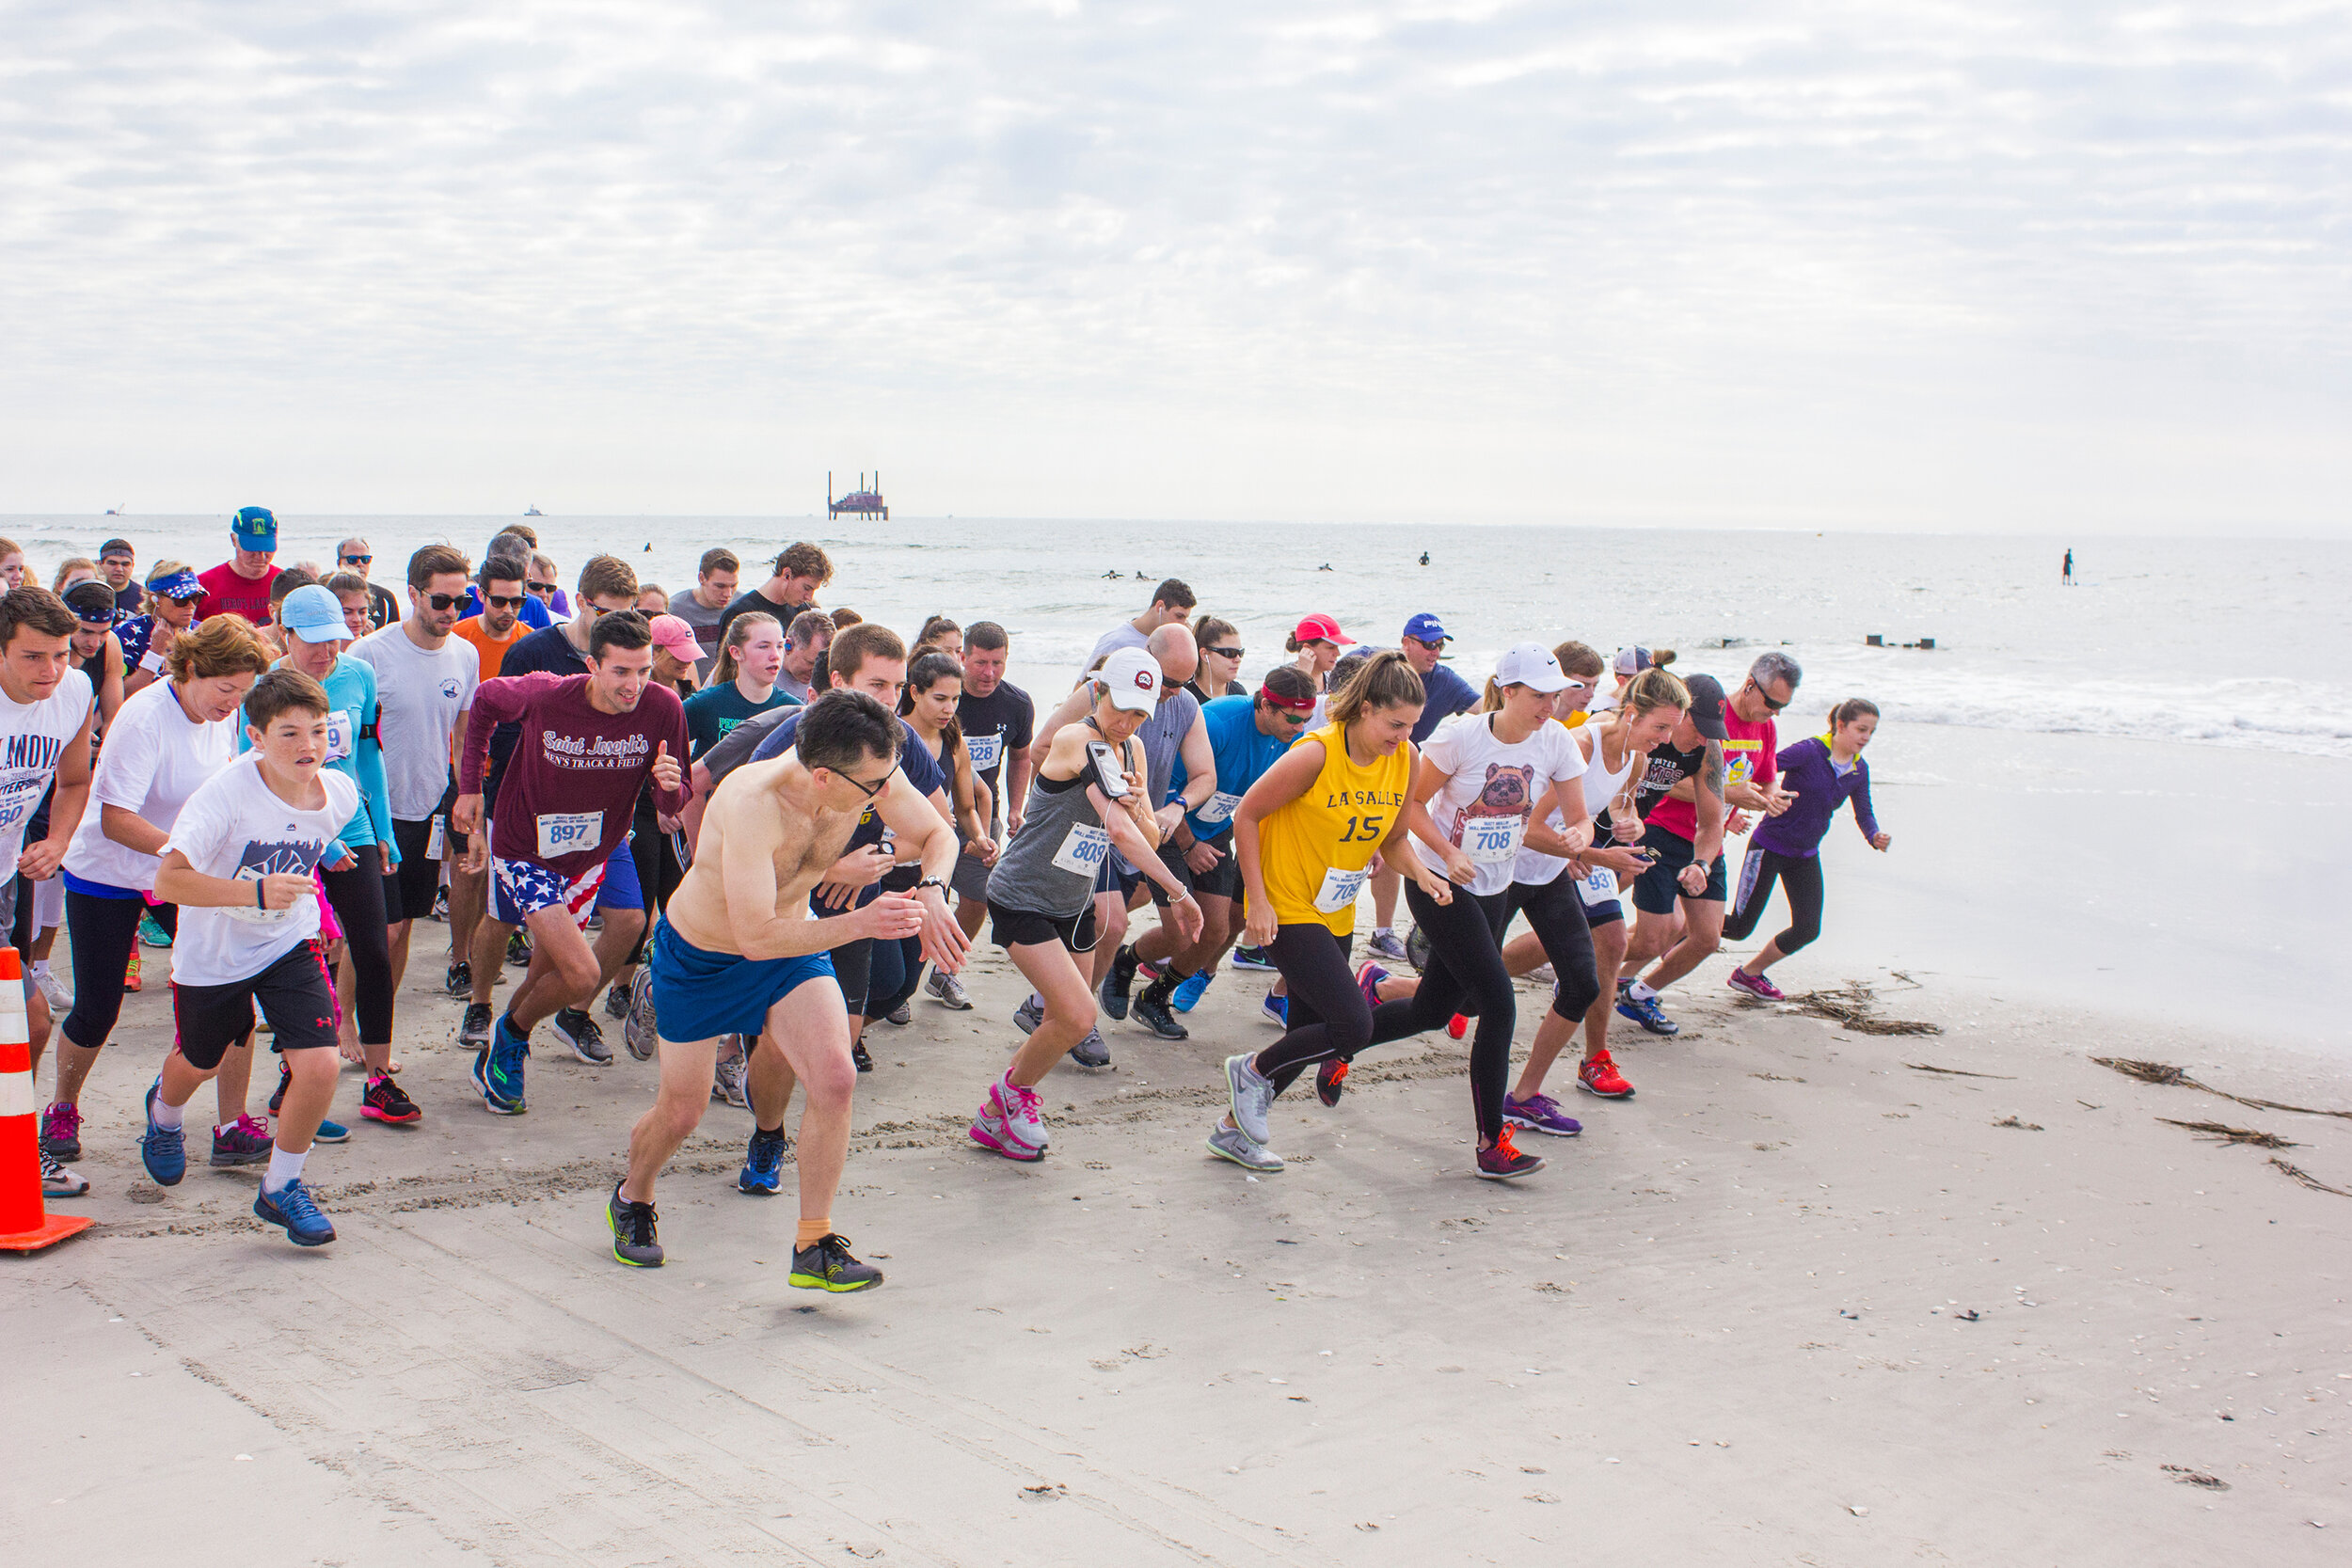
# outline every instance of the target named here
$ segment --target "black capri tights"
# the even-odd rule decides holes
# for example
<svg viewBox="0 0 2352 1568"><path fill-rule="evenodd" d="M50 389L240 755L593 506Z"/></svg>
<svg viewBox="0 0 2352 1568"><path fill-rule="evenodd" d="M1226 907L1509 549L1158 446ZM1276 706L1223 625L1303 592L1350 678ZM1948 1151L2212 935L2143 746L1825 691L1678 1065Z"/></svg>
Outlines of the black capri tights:
<svg viewBox="0 0 2352 1568"><path fill-rule="evenodd" d="M85 1049L97 1050L105 1044L120 1012L127 962L135 949L139 916L151 911L161 927L177 936L177 906L166 904L150 907L140 898L109 898L67 889L67 921L74 975L74 1003L62 1026L67 1040Z"/></svg>
<svg viewBox="0 0 2352 1568"><path fill-rule="evenodd" d="M1290 1030L1257 1057L1257 1069L1273 1080L1279 1096L1308 1067L1333 1057L1351 1060L1363 1048L1415 1035L1446 1022L1469 998L1479 1010L1469 1069L1481 1140L1491 1143L1501 1133L1517 1000L1494 937L1502 893L1483 899L1456 889L1449 905L1439 906L1410 880L1404 888L1411 914L1431 941L1431 959L1414 997L1370 1006L1349 968L1350 941L1320 925L1279 926L1269 953L1288 985Z"/></svg>
<svg viewBox="0 0 2352 1568"><path fill-rule="evenodd" d="M1580 1022L1601 992L1589 927L1573 873L1565 867L1551 881L1540 884L1514 883L1502 895L1503 903L1494 934L1499 943L1514 914L1523 912L1557 978L1550 1010L1570 1023Z"/></svg>
<svg viewBox="0 0 2352 1568"><path fill-rule="evenodd" d="M1751 847L1743 860L1736 904L1725 922L1723 935L1733 940L1747 940L1760 922L1776 879L1786 888L1790 908L1790 926L1772 940L1785 957L1818 940L1824 900L1824 884L1819 856L1793 856Z"/></svg>
<svg viewBox="0 0 2352 1568"><path fill-rule="evenodd" d="M356 1005L358 1037L362 1044L390 1044L393 1036L394 989L389 954L382 853L378 845L352 847L356 866L341 872L321 868L319 876L342 934L355 975Z"/></svg>

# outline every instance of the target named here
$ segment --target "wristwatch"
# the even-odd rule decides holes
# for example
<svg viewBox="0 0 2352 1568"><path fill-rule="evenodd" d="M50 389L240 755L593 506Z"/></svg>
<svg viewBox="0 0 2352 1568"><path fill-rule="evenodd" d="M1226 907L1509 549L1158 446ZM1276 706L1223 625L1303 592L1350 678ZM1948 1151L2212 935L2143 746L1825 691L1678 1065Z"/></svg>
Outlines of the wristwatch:
<svg viewBox="0 0 2352 1568"><path fill-rule="evenodd" d="M924 888L934 888L941 891L944 898L950 886L944 879L934 876L926 876L919 880L911 891L919 894Z"/></svg>

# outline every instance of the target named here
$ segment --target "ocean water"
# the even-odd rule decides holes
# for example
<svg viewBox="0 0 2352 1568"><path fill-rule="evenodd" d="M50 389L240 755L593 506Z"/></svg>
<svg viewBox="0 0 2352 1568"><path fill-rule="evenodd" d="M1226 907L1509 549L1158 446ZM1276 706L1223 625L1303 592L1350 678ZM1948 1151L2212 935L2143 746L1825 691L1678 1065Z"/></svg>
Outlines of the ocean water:
<svg viewBox="0 0 2352 1568"><path fill-rule="evenodd" d="M837 562L835 581L822 597L911 633L929 613L1000 621L1013 633L1013 677L1039 690L1059 690L1104 629L1140 610L1156 581L1175 575L1244 632L1247 676L1280 659L1282 637L1304 612L1324 611L1362 641L1391 643L1410 613L1434 610L1454 634L1454 665L1476 681L1509 642L1579 638L1606 653L1627 642L1678 650L1677 671L1714 673L1732 686L1758 649L1784 646L1807 672L1794 712L1805 721L1847 695L1877 700L1889 724L1937 724L2172 741L2328 757L2352 757L2352 543L2091 538L2076 550L2077 587L2058 585L2063 543L1995 537L1455 526L1423 528L960 519L532 518L567 582L586 554L608 549L673 591L690 584L701 551L723 544L751 562L800 537L818 540ZM139 544L143 562L169 553L208 567L227 554L222 517L38 517L0 519L41 572L119 532ZM329 560L337 538L360 531L375 548L377 579L396 585L409 550L443 539L475 555L507 517L287 517L279 561ZM1866 646L1873 632L1894 644L1934 639L1934 651Z"/></svg>

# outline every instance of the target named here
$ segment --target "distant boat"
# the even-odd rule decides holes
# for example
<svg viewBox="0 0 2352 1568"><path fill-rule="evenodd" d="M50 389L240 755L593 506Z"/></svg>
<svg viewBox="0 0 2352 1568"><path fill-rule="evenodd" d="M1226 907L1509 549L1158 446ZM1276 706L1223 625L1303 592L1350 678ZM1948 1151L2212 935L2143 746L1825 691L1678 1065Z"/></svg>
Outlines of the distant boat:
<svg viewBox="0 0 2352 1568"><path fill-rule="evenodd" d="M106 509L103 515L110 516L119 515L122 515L120 508L110 507Z"/></svg>
<svg viewBox="0 0 2352 1568"><path fill-rule="evenodd" d="M531 517L536 517L544 515L541 510L534 505L528 506L523 515Z"/></svg>
<svg viewBox="0 0 2352 1568"><path fill-rule="evenodd" d="M889 515L888 507L879 489L879 472L875 473L872 486L866 484L865 475L861 472L858 489L836 499L833 497L833 475L828 471L828 517L836 517L844 514L870 516L878 515L885 521Z"/></svg>

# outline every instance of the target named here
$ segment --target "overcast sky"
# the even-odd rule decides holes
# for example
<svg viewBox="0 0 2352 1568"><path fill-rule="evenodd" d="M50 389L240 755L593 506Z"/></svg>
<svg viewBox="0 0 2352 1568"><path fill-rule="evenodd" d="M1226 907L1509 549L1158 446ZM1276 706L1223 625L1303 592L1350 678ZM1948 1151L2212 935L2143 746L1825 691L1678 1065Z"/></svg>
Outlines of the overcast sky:
<svg viewBox="0 0 2352 1568"><path fill-rule="evenodd" d="M895 509L920 514L2323 532L2352 531L2352 7L2334 5L1682 4L788 3L0 3L0 510L215 511L259 500L291 511L804 512L821 505L825 473L880 467Z"/></svg>

